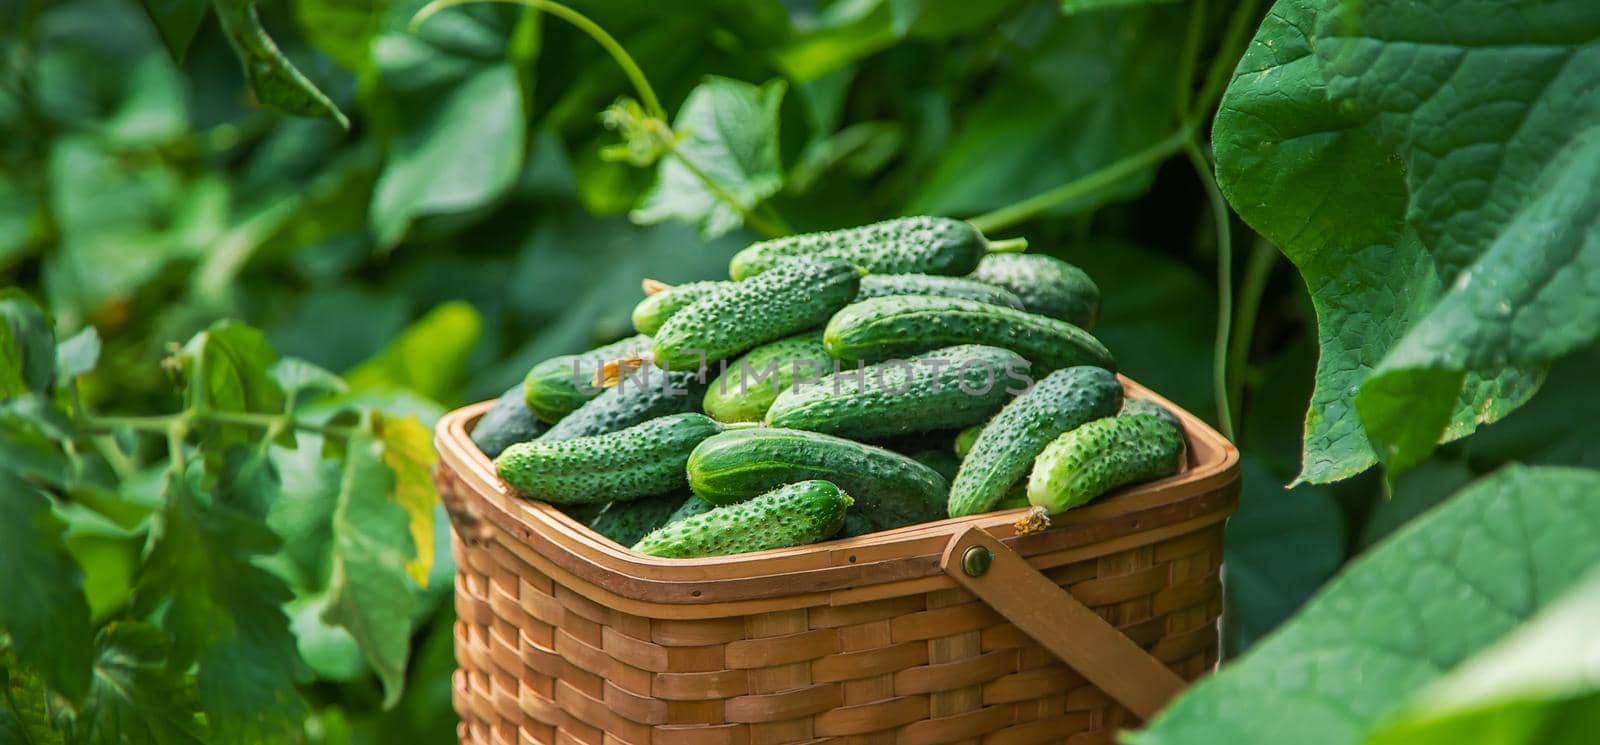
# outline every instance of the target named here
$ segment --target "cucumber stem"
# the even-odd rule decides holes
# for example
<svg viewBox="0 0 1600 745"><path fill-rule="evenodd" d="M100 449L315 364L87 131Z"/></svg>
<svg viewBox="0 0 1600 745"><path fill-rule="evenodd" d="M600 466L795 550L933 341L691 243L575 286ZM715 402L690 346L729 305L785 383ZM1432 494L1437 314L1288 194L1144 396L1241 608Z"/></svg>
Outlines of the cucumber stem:
<svg viewBox="0 0 1600 745"><path fill-rule="evenodd" d="M644 278L641 283L642 290L647 296L656 294L667 289L671 289L672 285L650 278Z"/></svg>
<svg viewBox="0 0 1600 745"><path fill-rule="evenodd" d="M640 369L646 364L650 364L653 358L649 353L641 355L635 355L607 361L596 371L593 381L593 386L597 388L611 388L616 386L629 374Z"/></svg>
<svg viewBox="0 0 1600 745"><path fill-rule="evenodd" d="M1016 521L1013 526L1018 536L1041 532L1050 527L1050 516L1047 508L1040 506L1034 506L1026 512L1024 516Z"/></svg>
<svg viewBox="0 0 1600 745"><path fill-rule="evenodd" d="M987 251L991 253L1016 253L1025 252L1028 247L1028 240L1022 236L1017 238L1005 239L987 242Z"/></svg>

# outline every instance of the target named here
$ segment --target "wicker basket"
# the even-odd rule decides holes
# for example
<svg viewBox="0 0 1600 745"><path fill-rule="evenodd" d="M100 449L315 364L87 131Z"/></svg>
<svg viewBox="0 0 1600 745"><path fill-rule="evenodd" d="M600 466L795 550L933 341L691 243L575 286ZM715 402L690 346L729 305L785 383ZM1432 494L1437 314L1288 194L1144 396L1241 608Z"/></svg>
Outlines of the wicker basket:
<svg viewBox="0 0 1600 745"><path fill-rule="evenodd" d="M891 743L1111 743L1116 729L1135 725L1217 661L1223 524L1237 501L1237 453L1221 436L1190 415L1124 378L1129 396L1154 399L1178 411L1189 437L1189 464L1178 476L1124 490L1057 518L1049 531L1017 538L1011 525L1021 510L944 521L810 546L718 558L669 561L636 554L599 536L546 504L520 500L509 493L467 432L489 403L465 407L440 420L436 443L442 457L435 475L455 525L457 623L454 700L462 743L520 745L529 743L744 744L839 740Z"/></svg>

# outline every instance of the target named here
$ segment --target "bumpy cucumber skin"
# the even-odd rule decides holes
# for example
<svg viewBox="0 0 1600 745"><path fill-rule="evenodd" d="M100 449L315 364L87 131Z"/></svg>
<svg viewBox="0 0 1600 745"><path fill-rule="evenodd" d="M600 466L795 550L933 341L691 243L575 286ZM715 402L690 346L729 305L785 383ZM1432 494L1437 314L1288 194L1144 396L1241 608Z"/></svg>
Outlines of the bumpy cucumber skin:
<svg viewBox="0 0 1600 745"><path fill-rule="evenodd" d="M701 298L724 291L735 283L727 281L710 280L692 282L676 285L647 296L637 304L632 314L633 325L640 334L654 335L668 319Z"/></svg>
<svg viewBox="0 0 1600 745"><path fill-rule="evenodd" d="M544 432L546 425L537 419L526 406L523 395L523 386L519 384L506 391L478 421L472 430L471 439L490 458L496 457L509 445L534 439Z"/></svg>
<svg viewBox="0 0 1600 745"><path fill-rule="evenodd" d="M668 518L663 525L669 525L694 516L708 512L717 506L691 493L687 498L683 499L680 505Z"/></svg>
<svg viewBox="0 0 1600 745"><path fill-rule="evenodd" d="M906 359L903 364L887 363L826 375L818 383L792 387L777 398L764 419L769 426L808 430L863 440L879 440L906 434L959 428L984 421L1026 384L1010 376L1028 374L1027 361L1012 351L981 345L964 345L933 351ZM935 372L928 361L942 362ZM856 376L863 375L858 386Z"/></svg>
<svg viewBox="0 0 1600 745"><path fill-rule="evenodd" d="M793 259L726 290L701 298L668 319L654 337L653 351L655 363L676 370L698 370L702 352L707 365L756 347L818 326L851 301L858 292L861 272L849 263L831 259Z"/></svg>
<svg viewBox="0 0 1600 745"><path fill-rule="evenodd" d="M1019 297L1027 311L1063 320L1086 329L1091 329L1097 323L1101 302L1100 290L1090 277L1078 267L1054 257L1040 254L1013 254L997 253L984 256L970 277L986 283L1006 288Z"/></svg>
<svg viewBox="0 0 1600 745"><path fill-rule="evenodd" d="M1155 416L1167 422L1177 428L1182 429L1182 424L1176 415L1165 407L1152 401L1143 399L1126 399L1118 415L1122 416L1143 415Z"/></svg>
<svg viewBox="0 0 1600 745"><path fill-rule="evenodd" d="M741 281L769 270L785 259L796 257L824 257L844 260L875 274L909 274L962 275L973 271L988 248L988 242L978 230L964 221L938 217L917 216L898 218L853 228L791 236L755 243L736 254L730 264L730 277Z"/></svg>
<svg viewBox="0 0 1600 745"><path fill-rule="evenodd" d="M835 485L824 481L806 481L783 486L738 504L722 507L670 524L647 535L632 549L651 556L674 558L727 555L809 544L833 537L843 526L853 499Z"/></svg>
<svg viewBox="0 0 1600 745"><path fill-rule="evenodd" d="M627 501L615 501L606 505L603 510L588 523L588 527L597 533L623 546L632 546L648 533L665 525L686 499L680 491L666 494Z"/></svg>
<svg viewBox="0 0 1600 745"><path fill-rule="evenodd" d="M1122 405L1122 388L1115 375L1103 369L1085 366L1059 370L1043 378L1032 389L1012 400L983 427L963 461L949 493L949 516L958 517L991 512L1005 497L1010 488L1026 475L1034 460L1049 444L1063 433L1088 422L1114 415Z"/></svg>
<svg viewBox="0 0 1600 745"><path fill-rule="evenodd" d="M757 428L728 431L704 440L691 454L686 467L690 488L704 500L717 505L735 504L789 482L818 479L834 483L853 496L857 503L852 513L864 519L872 530L885 530L944 518L948 481L929 467L899 453L834 436L792 429Z"/></svg>
<svg viewBox="0 0 1600 745"><path fill-rule="evenodd" d="M524 496L558 504L577 504L627 500L666 493L686 486L684 470L689 454L701 441L721 431L722 425L702 414L686 413L657 418L616 432L558 441L536 440L511 446L494 461L500 476Z"/></svg>
<svg viewBox="0 0 1600 745"><path fill-rule="evenodd" d="M651 341L647 336L637 335L575 355L564 355L548 359L533 366L525 378L523 385L524 400L527 407L541 421L554 424L589 401L601 392L591 384L596 371L604 362L630 356L642 354L650 349ZM576 361L578 375L573 374Z"/></svg>
<svg viewBox="0 0 1600 745"><path fill-rule="evenodd" d="M631 373L616 386L606 390L555 424L540 437L541 441L563 440L614 432L661 416L696 411L706 389L693 372L665 372L655 367L645 367Z"/></svg>
<svg viewBox="0 0 1600 745"><path fill-rule="evenodd" d="M1009 308L956 298L905 296L876 298L852 304L833 316L824 331L824 345L832 356L845 362L886 360L959 344L984 344L1011 349L1032 362L1034 373L1043 374L1062 368L1083 365L1114 369L1114 360L1104 345L1085 330L1061 320Z"/></svg>
<svg viewBox="0 0 1600 745"><path fill-rule="evenodd" d="M857 301L878 297L916 295L960 298L1023 310L1023 303L1017 295L1007 289L968 278L922 274L871 274L862 278Z"/></svg>
<svg viewBox="0 0 1600 745"><path fill-rule="evenodd" d="M729 362L725 372L709 384L703 402L704 412L723 422L759 421L779 394L793 385L797 369L814 379L833 371L835 363L823 348L821 331L814 331L762 345ZM769 365L775 365L775 374L757 381Z"/></svg>
<svg viewBox="0 0 1600 745"><path fill-rule="evenodd" d="M1062 435L1048 446L1036 459L1027 490L1030 503L1053 514L1081 505L1110 490L1129 484L1169 476L1179 471L1184 449L1184 439L1175 427L1157 417L1144 415L1110 417L1087 423Z"/></svg>

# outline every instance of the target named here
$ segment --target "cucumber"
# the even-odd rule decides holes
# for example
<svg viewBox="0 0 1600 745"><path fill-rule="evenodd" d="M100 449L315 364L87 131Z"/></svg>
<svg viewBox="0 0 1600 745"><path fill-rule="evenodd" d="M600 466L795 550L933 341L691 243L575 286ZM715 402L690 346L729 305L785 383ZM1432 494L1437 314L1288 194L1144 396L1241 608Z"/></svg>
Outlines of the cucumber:
<svg viewBox="0 0 1600 745"><path fill-rule="evenodd" d="M553 424L580 407L600 393L601 389L592 384L595 373L605 362L642 354L650 348L651 340L647 336L637 335L578 354L554 357L534 365L529 371L523 383L524 400L528 409L540 420Z"/></svg>
<svg viewBox="0 0 1600 745"><path fill-rule="evenodd" d="M666 526L647 535L634 546L633 550L652 556L679 558L726 555L809 544L832 537L841 529L854 499L835 485L824 481L805 481L783 486L738 504L720 507Z"/></svg>
<svg viewBox="0 0 1600 745"><path fill-rule="evenodd" d="M1084 365L1114 369L1114 362L1108 350L1093 335L1065 321L1009 308L957 298L905 296L874 298L852 304L835 314L824 331L824 345L832 356L844 362L875 362L960 344L983 344L1011 349L1033 363L1033 372L1041 375L1061 368Z"/></svg>
<svg viewBox="0 0 1600 745"><path fill-rule="evenodd" d="M1020 298L1027 311L1063 320L1086 329L1091 329L1097 321L1101 302L1100 289L1085 272L1072 264L1050 256L1038 254L996 254L984 256L970 278L1008 289Z"/></svg>
<svg viewBox="0 0 1600 745"><path fill-rule="evenodd" d="M558 504L578 504L627 500L667 493L685 486L684 467L690 453L702 440L723 430L723 425L701 414L684 413L653 419L619 431L559 441L536 440L508 447L494 462L501 477L524 496Z"/></svg>
<svg viewBox="0 0 1600 745"><path fill-rule="evenodd" d="M959 431L954 439L953 448L958 460L964 460L970 451L973 444L983 429L983 424L969 426Z"/></svg>
<svg viewBox="0 0 1600 745"><path fill-rule="evenodd" d="M561 505L554 505L557 509L580 524L588 525L610 504L605 502L596 503Z"/></svg>
<svg viewBox="0 0 1600 745"><path fill-rule="evenodd" d="M588 523L588 527L597 533L623 546L632 546L648 533L668 523L673 514L684 504L685 497L680 491L628 501L612 501Z"/></svg>
<svg viewBox="0 0 1600 745"><path fill-rule="evenodd" d="M1007 289L966 278L923 274L869 274L861 280L857 301L877 297L918 295L959 298L1020 309L1024 307L1019 297Z"/></svg>
<svg viewBox="0 0 1600 745"><path fill-rule="evenodd" d="M876 274L897 274L918 273L944 275L962 275L973 271L988 251L1022 250L1027 242L1019 240L991 242L966 221L939 217L918 216L892 219L860 227L790 236L755 243L736 254L730 264L730 277L741 281L769 270L785 259L797 257L825 257L844 260Z"/></svg>
<svg viewBox="0 0 1600 745"><path fill-rule="evenodd" d="M830 374L817 383L794 386L778 396L764 418L769 426L817 431L862 440L883 439L906 434L958 428L984 421L1029 383L1026 360L1012 351L981 345L965 345L936 350L912 358Z"/></svg>
<svg viewBox="0 0 1600 745"><path fill-rule="evenodd" d="M766 343L818 326L851 301L858 291L861 272L849 263L830 259L793 259L768 272L698 300L668 319L654 337L653 356L655 364L675 370L698 370L703 363L708 365Z"/></svg>
<svg viewBox="0 0 1600 745"><path fill-rule="evenodd" d="M596 435L617 431L661 416L696 411L704 394L705 387L693 372L666 372L648 365L631 373L614 387L607 389L559 421L540 437L539 441L556 441Z"/></svg>
<svg viewBox="0 0 1600 745"><path fill-rule="evenodd" d="M834 362L823 347L821 331L813 331L759 346L727 364L725 370L709 385L703 400L703 407L706 413L721 421L760 421L777 396L792 385L797 376L814 381L834 370Z"/></svg>
<svg viewBox="0 0 1600 745"><path fill-rule="evenodd" d="M1047 516L1081 505L1111 490L1128 484L1165 477L1178 472L1184 452L1184 439L1176 428L1158 417L1146 415L1108 417L1090 422L1064 434L1048 445L1036 460L1027 487L1029 501L1036 508L1026 521L1030 523L1024 530L1030 532L1048 524Z"/></svg>
<svg viewBox="0 0 1600 745"><path fill-rule="evenodd" d="M1035 457L1058 436L1083 424L1115 414L1122 405L1122 388L1115 375L1103 369L1085 366L1059 370L1043 378L1032 389L1012 400L983 427L963 461L949 493L949 515L959 517L988 512L996 508L1014 484L1026 475Z"/></svg>
<svg viewBox="0 0 1600 745"><path fill-rule="evenodd" d="M723 291L735 283L727 281L699 281L676 285L666 285L650 280L645 280L647 296L637 304L632 314L633 325L640 334L650 335L656 333L666 320L699 299Z"/></svg>
<svg viewBox="0 0 1600 745"><path fill-rule="evenodd" d="M909 457L936 472L948 482L954 479L960 465L960 459L951 451L951 447L920 450L909 453Z"/></svg>
<svg viewBox="0 0 1600 745"><path fill-rule="evenodd" d="M1118 415L1120 416L1145 415L1155 416L1162 419L1182 431L1182 424L1176 415L1165 407L1152 401L1143 399L1126 399Z"/></svg>
<svg viewBox="0 0 1600 745"><path fill-rule="evenodd" d="M690 487L700 498L718 506L737 503L787 483L815 479L827 480L851 494L857 502L852 514L864 519L871 532L944 518L948 481L934 470L906 456L884 449L829 435L792 429L757 428L728 431L705 440L691 453L686 466Z"/></svg>
<svg viewBox="0 0 1600 745"><path fill-rule="evenodd" d="M999 503L995 505L993 511L1001 511L1031 507L1027 494L1026 485L1019 483L1009 490Z"/></svg>
<svg viewBox="0 0 1600 745"><path fill-rule="evenodd" d="M492 460L509 445L533 439L545 431L546 425L535 417L524 402L523 386L519 384L506 391L476 423L471 433L471 440Z"/></svg>
<svg viewBox="0 0 1600 745"><path fill-rule="evenodd" d="M716 506L691 493L688 497L682 500L680 506L669 516L664 525L669 525L696 515L702 514L712 509Z"/></svg>

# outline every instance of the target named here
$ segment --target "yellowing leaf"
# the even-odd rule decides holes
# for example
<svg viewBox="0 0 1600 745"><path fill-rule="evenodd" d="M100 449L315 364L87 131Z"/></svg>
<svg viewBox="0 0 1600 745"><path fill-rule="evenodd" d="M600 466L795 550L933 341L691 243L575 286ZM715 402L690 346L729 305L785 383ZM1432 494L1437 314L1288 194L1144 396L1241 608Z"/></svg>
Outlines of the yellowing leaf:
<svg viewBox="0 0 1600 745"><path fill-rule="evenodd" d="M416 557L406 563L406 571L421 587L426 587L428 575L434 560L433 534L434 530L434 508L439 499L431 478L431 471L437 460L437 454L433 448L430 431L414 415L400 419L380 417L375 424L383 447L383 461L394 473L394 501L408 514L411 536L416 549Z"/></svg>

